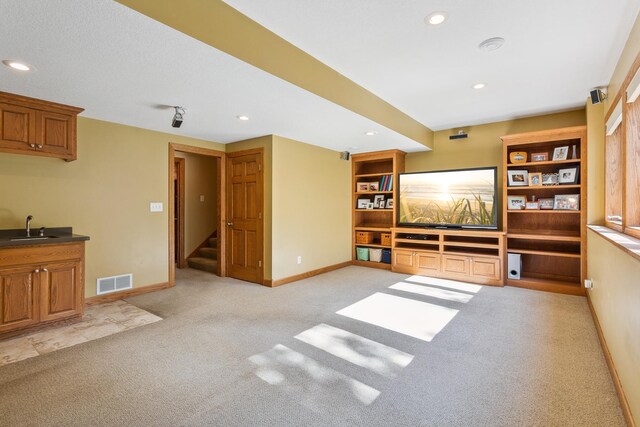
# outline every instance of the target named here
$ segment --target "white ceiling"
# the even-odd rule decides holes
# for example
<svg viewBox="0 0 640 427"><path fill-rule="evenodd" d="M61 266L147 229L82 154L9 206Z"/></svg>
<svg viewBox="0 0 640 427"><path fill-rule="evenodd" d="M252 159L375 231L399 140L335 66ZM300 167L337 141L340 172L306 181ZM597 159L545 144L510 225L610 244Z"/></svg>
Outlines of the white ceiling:
<svg viewBox="0 0 640 427"><path fill-rule="evenodd" d="M269 134L274 134L340 151L345 150L357 152L396 148L408 151L426 150L424 146L367 119L286 82L110 0L77 1L73 0L1 0L0 5L0 59L19 59L36 67L36 72L22 73L0 66L0 90L86 108L83 116L149 129L226 143ZM186 107L185 122L179 130L170 126L173 111L171 104ZM363 132L371 130L379 132L375 137L366 137ZM247 115L251 119L246 122L236 119L237 115Z"/></svg>
<svg viewBox="0 0 640 427"><path fill-rule="evenodd" d="M423 124L435 130L445 129L583 107L589 90L608 82L640 8L640 0L348 0L268 0L225 0L228 4L390 103ZM501 49L491 52L480 51L477 47L480 42L490 37L503 37L507 41ZM441 26L426 26L423 18L434 11L447 11L450 18ZM487 84L481 91L470 87L479 82Z"/></svg>

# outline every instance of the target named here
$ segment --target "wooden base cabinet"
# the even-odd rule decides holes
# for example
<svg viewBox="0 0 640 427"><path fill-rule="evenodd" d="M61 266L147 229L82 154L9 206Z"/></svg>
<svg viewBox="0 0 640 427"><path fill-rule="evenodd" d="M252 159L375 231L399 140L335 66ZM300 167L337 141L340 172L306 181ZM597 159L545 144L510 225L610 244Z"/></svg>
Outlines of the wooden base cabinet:
<svg viewBox="0 0 640 427"><path fill-rule="evenodd" d="M29 246L0 249L0 335L48 322L82 316L84 304L84 243L72 243L68 244Z"/></svg>

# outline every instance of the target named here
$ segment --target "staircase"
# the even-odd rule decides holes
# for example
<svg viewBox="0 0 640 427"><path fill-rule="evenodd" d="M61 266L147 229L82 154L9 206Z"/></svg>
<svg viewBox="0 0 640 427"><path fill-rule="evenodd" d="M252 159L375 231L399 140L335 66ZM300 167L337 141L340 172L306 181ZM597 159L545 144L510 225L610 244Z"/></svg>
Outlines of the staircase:
<svg viewBox="0 0 640 427"><path fill-rule="evenodd" d="M196 256L188 257L188 264L190 268L197 269L217 274L217 237L212 237L207 240L207 245L199 248L196 252Z"/></svg>

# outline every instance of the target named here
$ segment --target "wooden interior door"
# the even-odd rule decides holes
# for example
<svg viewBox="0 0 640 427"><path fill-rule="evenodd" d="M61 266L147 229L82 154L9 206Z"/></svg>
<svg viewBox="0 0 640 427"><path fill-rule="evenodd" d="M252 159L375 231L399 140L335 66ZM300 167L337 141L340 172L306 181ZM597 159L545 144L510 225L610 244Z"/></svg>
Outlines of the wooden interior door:
<svg viewBox="0 0 640 427"><path fill-rule="evenodd" d="M185 158L174 158L173 182L174 190L173 194L174 198L173 202L174 206L173 212L174 216L174 225L175 263L178 268L185 268L187 264L185 256L184 242L185 226Z"/></svg>
<svg viewBox="0 0 640 427"><path fill-rule="evenodd" d="M262 150L252 150L235 153L228 153L227 157L226 178L226 219L227 223L226 250L227 275L241 280L262 284L263 280L263 191Z"/></svg>

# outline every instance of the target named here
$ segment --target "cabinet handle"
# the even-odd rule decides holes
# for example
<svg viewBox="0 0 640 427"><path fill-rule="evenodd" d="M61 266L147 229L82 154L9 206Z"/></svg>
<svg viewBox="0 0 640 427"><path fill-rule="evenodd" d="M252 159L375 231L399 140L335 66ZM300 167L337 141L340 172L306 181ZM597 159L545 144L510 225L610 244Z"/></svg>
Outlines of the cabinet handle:
<svg viewBox="0 0 640 427"><path fill-rule="evenodd" d="M44 272L48 272L48 269L47 268L43 268L42 271Z"/></svg>
<svg viewBox="0 0 640 427"><path fill-rule="evenodd" d="M43 145L39 144L37 146L38 149L42 149L43 147Z"/></svg>
<svg viewBox="0 0 640 427"><path fill-rule="evenodd" d="M35 148L35 144L31 143L32 144L29 144L31 148Z"/></svg>
<svg viewBox="0 0 640 427"><path fill-rule="evenodd" d="M38 273L41 271L39 269L35 269L34 272L34 273Z"/></svg>

